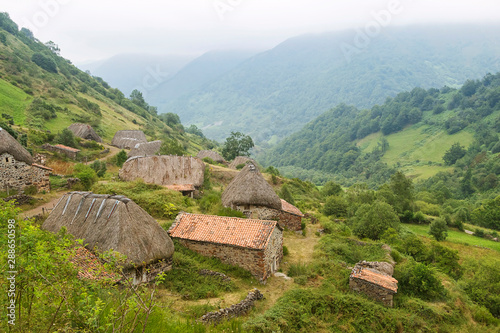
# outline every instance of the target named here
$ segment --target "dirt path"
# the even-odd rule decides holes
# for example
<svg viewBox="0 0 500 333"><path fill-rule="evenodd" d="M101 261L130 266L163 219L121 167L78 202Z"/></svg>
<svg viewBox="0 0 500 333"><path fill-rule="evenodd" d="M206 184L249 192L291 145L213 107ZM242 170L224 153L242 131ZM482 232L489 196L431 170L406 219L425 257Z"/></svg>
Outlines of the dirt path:
<svg viewBox="0 0 500 333"><path fill-rule="evenodd" d="M39 215L45 212L49 212L57 203L62 196L68 192L58 192L57 195L48 202L37 207L23 212L22 211L21 215L23 218L27 217L31 217L37 215Z"/></svg>
<svg viewBox="0 0 500 333"><path fill-rule="evenodd" d="M122 149L116 147L103 143L100 144L105 148L109 149L110 153L110 154L96 160L103 161L119 153ZM91 161L89 161L84 164L90 164L94 162L95 160Z"/></svg>

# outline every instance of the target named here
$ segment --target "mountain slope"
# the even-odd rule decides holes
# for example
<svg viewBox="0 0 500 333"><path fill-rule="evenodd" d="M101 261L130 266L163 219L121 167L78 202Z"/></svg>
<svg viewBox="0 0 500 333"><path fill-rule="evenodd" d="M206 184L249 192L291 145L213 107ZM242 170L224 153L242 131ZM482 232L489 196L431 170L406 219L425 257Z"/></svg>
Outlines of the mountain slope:
<svg viewBox="0 0 500 333"><path fill-rule="evenodd" d="M490 71L494 72L500 70L500 42L497 37L500 32L500 26L479 27L475 26L435 27L403 27L386 29L348 62L341 49L342 45L353 44L356 31L301 36L290 39L271 50L255 55L218 79L190 94L174 101L166 106L158 105L161 110L168 107L169 111L179 114L183 122L203 128L207 136L220 140L226 137L230 131L238 130L251 135L258 142L275 142L297 130L305 123L333 106L343 102L360 107L368 107L381 102L388 96L394 96L399 92L418 86L426 88L445 85L458 86L468 78L478 78Z"/></svg>
<svg viewBox="0 0 500 333"><path fill-rule="evenodd" d="M318 171L337 178L345 183L366 182L375 185L385 182L395 168L401 169L411 177L425 179L441 171L448 171L452 169L451 165L458 163L464 171L478 153L485 164L491 154L500 153L500 142L497 134L500 128L500 73L495 75L488 74L482 81L468 80L459 90L445 87L440 90L432 88L427 90L416 88L409 92L400 93L393 98L388 98L384 104L361 110L344 104L338 106L305 125L303 129L287 138L271 149L260 155L260 161L267 165L273 165L290 174L311 179L319 176ZM468 157L461 156L453 163L447 165L443 157L456 141L467 150ZM496 179L500 171L491 164L479 176L483 178L492 173L491 180Z"/></svg>

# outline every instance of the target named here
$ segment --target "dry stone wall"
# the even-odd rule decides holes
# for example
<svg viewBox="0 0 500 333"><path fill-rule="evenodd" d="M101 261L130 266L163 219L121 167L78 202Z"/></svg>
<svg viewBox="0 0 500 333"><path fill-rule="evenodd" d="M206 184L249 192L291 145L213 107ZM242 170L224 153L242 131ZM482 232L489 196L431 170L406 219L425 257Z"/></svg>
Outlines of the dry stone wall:
<svg viewBox="0 0 500 333"><path fill-rule="evenodd" d="M247 296L244 300L237 304L231 305L230 307L218 310L219 311L210 312L204 315L200 319L200 321L206 324L219 324L222 320L243 315L249 312L249 311L254 305L254 301L264 298L263 294L259 290L255 288L249 292Z"/></svg>
<svg viewBox="0 0 500 333"><path fill-rule="evenodd" d="M39 191L45 190L49 192L50 188L49 171L44 169L33 166L20 161L15 160L13 156L7 153L5 153L0 156L0 188L5 191L7 188L12 189L22 190L24 187L32 185L36 186Z"/></svg>
<svg viewBox="0 0 500 333"><path fill-rule="evenodd" d="M281 211L279 217L279 225L284 228L285 227L293 231L300 231L301 229L301 225L302 219L300 216L296 215L283 211Z"/></svg>

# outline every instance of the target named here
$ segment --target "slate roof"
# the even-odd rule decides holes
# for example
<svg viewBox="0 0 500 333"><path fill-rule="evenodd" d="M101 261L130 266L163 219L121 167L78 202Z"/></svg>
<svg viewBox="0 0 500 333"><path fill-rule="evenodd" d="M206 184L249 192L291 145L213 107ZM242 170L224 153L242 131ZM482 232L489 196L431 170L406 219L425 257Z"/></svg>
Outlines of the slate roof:
<svg viewBox="0 0 500 333"><path fill-rule="evenodd" d="M368 268L358 267L352 270L350 277L366 281L373 284L395 293L397 293L398 286L397 285L398 281L392 277L384 274L378 273Z"/></svg>
<svg viewBox="0 0 500 333"><path fill-rule="evenodd" d="M276 221L237 218L185 213L180 213L177 217L175 222L168 232L171 237L176 238L195 241L200 241L241 247L253 249L264 249L267 245L274 228L280 228Z"/></svg>
<svg viewBox="0 0 500 333"><path fill-rule="evenodd" d="M90 251L83 247L76 248L76 255L72 258L70 260L76 267L78 270L78 277L82 279L99 280L108 279L114 282L120 281L120 276L112 272L107 271L101 261Z"/></svg>
<svg viewBox="0 0 500 333"><path fill-rule="evenodd" d="M60 144L58 144L53 147L57 147L57 148L73 152L80 152L80 150L75 148L70 147Z"/></svg>
<svg viewBox="0 0 500 333"><path fill-rule="evenodd" d="M289 213L302 217L304 217L304 215L298 208L293 205L282 199L281 200L282 206L282 210Z"/></svg>

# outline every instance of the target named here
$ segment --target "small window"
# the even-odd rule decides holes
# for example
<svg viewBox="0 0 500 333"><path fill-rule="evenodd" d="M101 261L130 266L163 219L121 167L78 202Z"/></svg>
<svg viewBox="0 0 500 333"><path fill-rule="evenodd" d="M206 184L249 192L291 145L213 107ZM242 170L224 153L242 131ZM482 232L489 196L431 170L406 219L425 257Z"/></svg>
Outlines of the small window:
<svg viewBox="0 0 500 333"><path fill-rule="evenodd" d="M7 162L9 162L9 158L7 156L5 160Z"/></svg>

